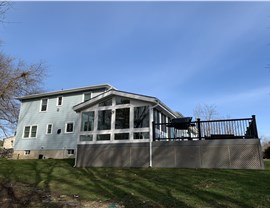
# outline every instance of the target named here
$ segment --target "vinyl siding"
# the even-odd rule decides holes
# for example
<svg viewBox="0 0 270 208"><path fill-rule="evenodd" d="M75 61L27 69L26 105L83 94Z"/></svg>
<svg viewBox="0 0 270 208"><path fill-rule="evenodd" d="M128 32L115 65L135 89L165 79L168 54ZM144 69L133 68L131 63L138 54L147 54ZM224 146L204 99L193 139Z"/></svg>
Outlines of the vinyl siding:
<svg viewBox="0 0 270 208"><path fill-rule="evenodd" d="M76 148L77 141L79 130L79 114L72 110L72 107L77 104L82 102L83 97L83 93L77 93L75 94L63 95L63 106L57 106L57 97L62 96L60 95L46 98L50 99L48 101L47 112L40 112L41 99L37 99L27 100L22 102L20 111L19 120L17 128L16 138L14 148L14 150L42 150L40 149L47 150L74 149ZM36 138L23 138L24 127L32 125L36 125L38 126ZM68 122L73 122L74 124L73 128L75 132L71 133L65 133L65 124ZM46 134L47 124L53 124L52 134ZM57 129L61 129L61 133L57 134Z"/></svg>

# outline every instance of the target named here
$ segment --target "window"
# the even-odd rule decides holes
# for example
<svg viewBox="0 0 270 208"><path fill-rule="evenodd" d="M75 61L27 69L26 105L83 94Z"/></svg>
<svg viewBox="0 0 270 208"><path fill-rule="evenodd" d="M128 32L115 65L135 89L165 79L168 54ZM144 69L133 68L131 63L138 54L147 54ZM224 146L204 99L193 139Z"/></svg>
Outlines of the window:
<svg viewBox="0 0 270 208"><path fill-rule="evenodd" d="M110 134L98 134L97 137L97 141L103 141L110 140Z"/></svg>
<svg viewBox="0 0 270 208"><path fill-rule="evenodd" d="M112 113L111 110L101 110L103 111L98 111L98 130L110 130L111 128L111 117Z"/></svg>
<svg viewBox="0 0 270 208"><path fill-rule="evenodd" d="M129 128L130 113L130 109L128 108L123 108L119 109L116 109L116 116L115 125L115 129L125 129Z"/></svg>
<svg viewBox="0 0 270 208"><path fill-rule="evenodd" d="M94 111L90 111L92 112L84 112L82 113L81 126L81 131L93 131L94 127Z"/></svg>
<svg viewBox="0 0 270 208"><path fill-rule="evenodd" d="M129 133L116 133L114 139L115 140L129 140Z"/></svg>
<svg viewBox="0 0 270 208"><path fill-rule="evenodd" d="M26 138L36 138L37 134L37 125L32 125L34 126L25 126L24 131L23 137Z"/></svg>
<svg viewBox="0 0 270 208"><path fill-rule="evenodd" d="M134 139L149 139L149 132L137 132L135 133L134 134Z"/></svg>
<svg viewBox="0 0 270 208"><path fill-rule="evenodd" d="M131 103L130 102L130 100L126 98L122 97L116 97L116 105L127 104Z"/></svg>
<svg viewBox="0 0 270 208"><path fill-rule="evenodd" d="M91 92L87 93L85 93L84 96L84 101L87 101L91 99Z"/></svg>
<svg viewBox="0 0 270 208"><path fill-rule="evenodd" d="M32 126L31 131L31 138L35 138L37 134L37 126Z"/></svg>
<svg viewBox="0 0 270 208"><path fill-rule="evenodd" d="M48 99L42 99L41 102L41 107L40 111L44 112L48 110L47 109Z"/></svg>
<svg viewBox="0 0 270 208"><path fill-rule="evenodd" d="M93 135L80 135L80 141L93 141Z"/></svg>
<svg viewBox="0 0 270 208"><path fill-rule="evenodd" d="M24 155L30 155L30 152L32 151L28 150L24 150Z"/></svg>
<svg viewBox="0 0 270 208"><path fill-rule="evenodd" d="M62 97L58 97L57 100L57 106L62 106L63 101L63 97L61 96Z"/></svg>
<svg viewBox="0 0 270 208"><path fill-rule="evenodd" d="M68 122L70 123L66 123L66 128L65 132L68 133L73 133L74 127L74 123L72 122Z"/></svg>
<svg viewBox="0 0 270 208"><path fill-rule="evenodd" d="M52 134L52 126L54 125L50 124L47 124L46 133L47 134Z"/></svg>
<svg viewBox="0 0 270 208"><path fill-rule="evenodd" d="M70 155L74 155L75 151L74 149L67 149L67 154Z"/></svg>
<svg viewBox="0 0 270 208"><path fill-rule="evenodd" d="M30 130L31 126L25 126L24 131L24 138L29 138L30 134Z"/></svg>
<svg viewBox="0 0 270 208"><path fill-rule="evenodd" d="M134 107L134 128L140 128L149 127L149 110L148 106L143 106L141 107Z"/></svg>
<svg viewBox="0 0 270 208"><path fill-rule="evenodd" d="M109 100L104 101L100 103L99 102L99 107L107 106L111 106L112 104L112 99L107 99Z"/></svg>
<svg viewBox="0 0 270 208"><path fill-rule="evenodd" d="M161 114L161 123L167 123L166 122L166 117L162 112ZM167 132L166 129L167 131L166 126L167 125L163 124L162 126L161 124L161 129L163 132Z"/></svg>
<svg viewBox="0 0 270 208"><path fill-rule="evenodd" d="M159 110L158 112L155 108L154 113L154 122L156 123L160 123L160 119ZM160 125L156 125L156 129L160 129Z"/></svg>

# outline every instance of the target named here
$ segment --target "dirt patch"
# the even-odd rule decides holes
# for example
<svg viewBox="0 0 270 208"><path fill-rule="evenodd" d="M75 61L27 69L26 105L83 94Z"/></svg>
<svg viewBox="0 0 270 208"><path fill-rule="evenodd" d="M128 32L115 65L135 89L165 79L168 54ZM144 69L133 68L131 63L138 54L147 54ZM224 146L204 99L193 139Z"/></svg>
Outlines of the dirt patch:
<svg viewBox="0 0 270 208"><path fill-rule="evenodd" d="M114 202L93 201L89 201L81 200L79 196L75 195L65 195L58 193L53 193L33 187L27 184L19 183L15 183L0 181L0 200L1 208L19 208L23 207L32 208L88 208L120 208L125 207Z"/></svg>

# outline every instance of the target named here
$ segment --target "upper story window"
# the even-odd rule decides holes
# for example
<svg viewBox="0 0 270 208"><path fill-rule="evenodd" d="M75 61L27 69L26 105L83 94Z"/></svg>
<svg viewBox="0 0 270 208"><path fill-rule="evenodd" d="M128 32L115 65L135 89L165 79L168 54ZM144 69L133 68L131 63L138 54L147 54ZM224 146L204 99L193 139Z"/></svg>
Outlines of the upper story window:
<svg viewBox="0 0 270 208"><path fill-rule="evenodd" d="M67 124L66 122L65 133L73 133L74 131L74 123L72 122L68 122Z"/></svg>
<svg viewBox="0 0 270 208"><path fill-rule="evenodd" d="M47 124L46 134L52 134L52 129L53 125L51 124Z"/></svg>
<svg viewBox="0 0 270 208"><path fill-rule="evenodd" d="M23 138L36 138L37 134L37 125L33 125L31 126L25 126L24 131Z"/></svg>
<svg viewBox="0 0 270 208"><path fill-rule="evenodd" d="M99 107L108 106L112 106L112 99L109 99L105 101L99 103Z"/></svg>
<svg viewBox="0 0 270 208"><path fill-rule="evenodd" d="M134 128L140 128L149 127L149 107L147 106L143 106L141 107L134 107Z"/></svg>
<svg viewBox="0 0 270 208"><path fill-rule="evenodd" d="M122 97L116 97L116 105L129 104L130 104L130 100L126 98Z"/></svg>
<svg viewBox="0 0 270 208"><path fill-rule="evenodd" d="M85 93L84 96L84 101L87 101L91 99L91 92L87 93Z"/></svg>
<svg viewBox="0 0 270 208"><path fill-rule="evenodd" d="M57 97L57 106L62 106L63 102L63 97L61 96L59 97Z"/></svg>
<svg viewBox="0 0 270 208"><path fill-rule="evenodd" d="M42 99L41 102L41 107L40 111L43 112L47 111L48 103L48 99L46 98L44 99Z"/></svg>

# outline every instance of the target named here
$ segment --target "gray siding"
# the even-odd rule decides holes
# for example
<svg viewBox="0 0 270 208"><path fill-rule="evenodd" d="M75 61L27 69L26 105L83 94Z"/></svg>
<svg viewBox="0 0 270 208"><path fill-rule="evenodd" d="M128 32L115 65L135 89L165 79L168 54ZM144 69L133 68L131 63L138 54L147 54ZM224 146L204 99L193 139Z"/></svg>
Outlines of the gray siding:
<svg viewBox="0 0 270 208"><path fill-rule="evenodd" d="M14 146L14 150L38 150L42 149L47 150L76 149L77 140L79 131L79 114L72 110L72 107L82 102L83 97L83 93L78 93L74 94L63 95L63 102L62 106L57 106L57 96L47 97L49 99L48 103L47 112L40 112L40 107L41 99L36 99L26 100L22 102L20 112L18 126L17 125L16 141ZM38 125L37 138L23 138L24 127L31 125ZM74 122L74 133L65 133L65 124L68 122ZM46 134L47 124L53 124L52 134ZM61 129L61 133L57 134L57 129Z"/></svg>
<svg viewBox="0 0 270 208"><path fill-rule="evenodd" d="M155 142L152 143L152 166L155 167L182 168L219 168L242 169L264 169L264 166L262 158L260 142L258 139L245 139L225 140L201 141ZM150 147L149 143L130 143L125 145L120 144L78 145L77 160L77 167L147 167L150 163Z"/></svg>

